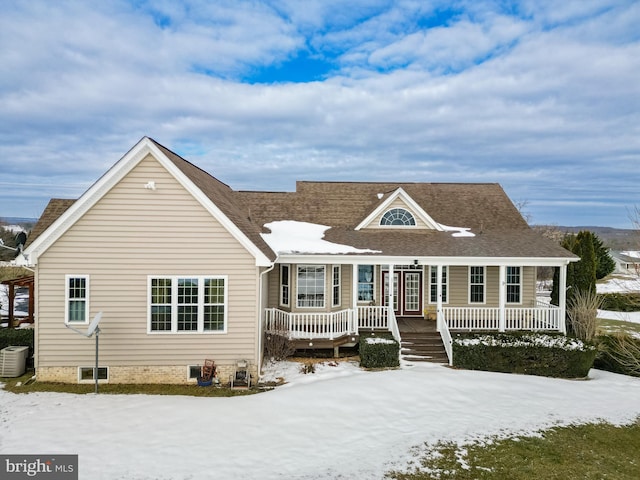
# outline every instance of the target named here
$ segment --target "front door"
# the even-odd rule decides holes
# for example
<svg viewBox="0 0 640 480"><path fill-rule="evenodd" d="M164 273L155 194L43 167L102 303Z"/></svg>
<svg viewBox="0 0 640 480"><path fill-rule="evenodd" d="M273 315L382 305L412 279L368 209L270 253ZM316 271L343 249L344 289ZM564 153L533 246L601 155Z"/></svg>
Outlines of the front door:
<svg viewBox="0 0 640 480"><path fill-rule="evenodd" d="M417 270L400 270L393 272L393 306L396 316L422 316L422 272ZM382 305L388 305L389 287L389 271L383 271L383 278Z"/></svg>

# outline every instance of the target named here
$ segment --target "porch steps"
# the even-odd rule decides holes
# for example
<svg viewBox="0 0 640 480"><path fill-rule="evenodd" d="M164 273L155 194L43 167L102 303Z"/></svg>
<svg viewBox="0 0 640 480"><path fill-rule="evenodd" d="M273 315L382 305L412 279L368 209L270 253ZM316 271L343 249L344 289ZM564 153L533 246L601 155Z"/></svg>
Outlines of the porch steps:
<svg viewBox="0 0 640 480"><path fill-rule="evenodd" d="M448 363L448 359L439 332L405 332L401 333L401 356L403 360L414 362Z"/></svg>

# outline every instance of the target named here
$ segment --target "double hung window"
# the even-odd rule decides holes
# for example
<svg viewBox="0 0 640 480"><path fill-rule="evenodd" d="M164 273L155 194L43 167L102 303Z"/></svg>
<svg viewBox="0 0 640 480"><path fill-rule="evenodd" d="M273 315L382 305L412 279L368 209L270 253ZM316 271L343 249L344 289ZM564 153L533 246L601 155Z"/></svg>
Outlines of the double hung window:
<svg viewBox="0 0 640 480"><path fill-rule="evenodd" d="M337 266L333 266L332 273L332 306L336 307L341 305L341 278L340 280L341 272L341 268L338 264Z"/></svg>
<svg viewBox="0 0 640 480"><path fill-rule="evenodd" d="M471 266L469 269L469 303L485 303L485 267L481 266Z"/></svg>
<svg viewBox="0 0 640 480"><path fill-rule="evenodd" d="M521 303L521 268L517 266L509 267L509 265L506 269L506 303Z"/></svg>
<svg viewBox="0 0 640 480"><path fill-rule="evenodd" d="M290 306L290 265L286 264L282 264L280 267L280 306Z"/></svg>
<svg viewBox="0 0 640 480"><path fill-rule="evenodd" d="M66 275L65 301L65 323L76 324L88 323L89 317L89 276L85 275Z"/></svg>

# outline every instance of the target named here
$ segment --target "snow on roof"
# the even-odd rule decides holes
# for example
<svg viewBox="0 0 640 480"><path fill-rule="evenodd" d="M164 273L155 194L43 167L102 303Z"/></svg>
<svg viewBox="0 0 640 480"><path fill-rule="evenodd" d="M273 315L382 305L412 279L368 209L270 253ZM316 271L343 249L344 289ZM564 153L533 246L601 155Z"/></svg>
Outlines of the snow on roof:
<svg viewBox="0 0 640 480"><path fill-rule="evenodd" d="M621 251L623 252L619 252L623 255L634 258L639 258L640 260L640 251Z"/></svg>
<svg viewBox="0 0 640 480"><path fill-rule="evenodd" d="M455 232L451 235L454 237L475 237L475 234L470 231L470 228L462 227L456 227L440 224L437 225L444 231L449 232Z"/></svg>
<svg viewBox="0 0 640 480"><path fill-rule="evenodd" d="M271 233L261 235L270 248L279 254L301 253L318 254L338 254L361 253L381 253L378 251L363 249L359 249L351 246L338 244L323 240L325 231L332 227L310 223L288 220L266 223L264 226L270 229Z"/></svg>

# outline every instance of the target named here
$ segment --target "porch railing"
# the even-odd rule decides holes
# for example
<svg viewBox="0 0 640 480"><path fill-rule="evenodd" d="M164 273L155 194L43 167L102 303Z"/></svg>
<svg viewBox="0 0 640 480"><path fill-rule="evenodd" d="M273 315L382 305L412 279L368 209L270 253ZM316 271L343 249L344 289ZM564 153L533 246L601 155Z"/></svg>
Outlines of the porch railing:
<svg viewBox="0 0 640 480"><path fill-rule="evenodd" d="M295 313L286 312L275 308L268 308L265 312L265 333L286 333L290 339L333 339L344 335L357 334L357 321L353 310L349 309L329 313L323 312Z"/></svg>
<svg viewBox="0 0 640 480"><path fill-rule="evenodd" d="M372 329L387 329L389 324L389 309L385 306L358 306L357 310L358 324L359 328Z"/></svg>
<svg viewBox="0 0 640 480"><path fill-rule="evenodd" d="M560 308L550 305L543 304L536 307L507 307L504 311L504 330L560 330ZM443 307L444 319L450 330L500 330L500 309L496 307Z"/></svg>
<svg viewBox="0 0 640 480"><path fill-rule="evenodd" d="M453 365L453 354L452 339L450 331L446 321L444 321L444 312L438 312L437 314L439 318L437 319L439 328L439 332L448 358L449 365Z"/></svg>

